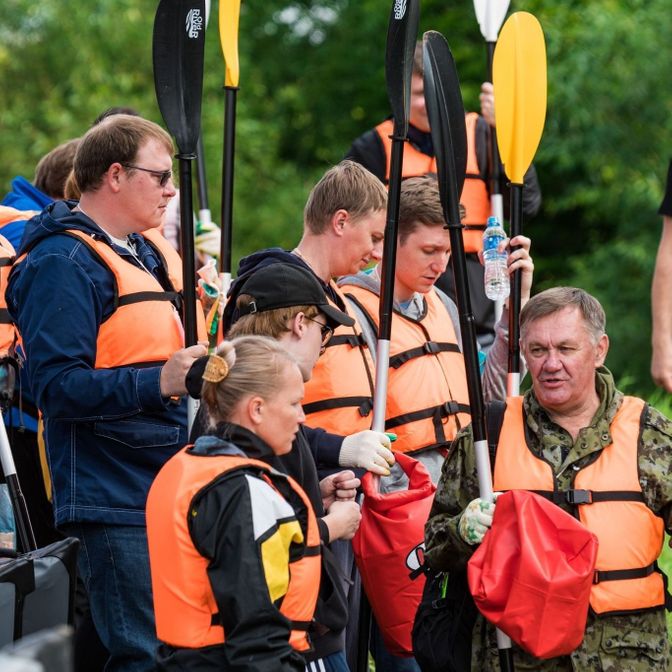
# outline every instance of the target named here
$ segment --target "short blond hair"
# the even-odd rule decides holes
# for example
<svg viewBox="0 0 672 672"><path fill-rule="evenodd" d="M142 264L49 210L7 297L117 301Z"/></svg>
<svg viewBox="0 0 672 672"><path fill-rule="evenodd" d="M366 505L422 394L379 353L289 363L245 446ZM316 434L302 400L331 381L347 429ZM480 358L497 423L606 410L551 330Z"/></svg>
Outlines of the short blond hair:
<svg viewBox="0 0 672 672"><path fill-rule="evenodd" d="M372 212L384 210L387 205L387 192L382 182L362 165L350 160L344 160L327 171L310 192L304 211L304 226L313 234L323 234L335 212L341 209L346 210L354 221Z"/></svg>
<svg viewBox="0 0 672 672"><path fill-rule="evenodd" d="M301 305L297 306L284 307L242 315L231 327L226 335L228 339L250 335L264 336L277 339L283 334L290 331L288 323L301 312L308 318L315 318L320 312L315 305ZM236 306L239 311L248 307L255 299L250 294L242 294L237 298Z"/></svg>

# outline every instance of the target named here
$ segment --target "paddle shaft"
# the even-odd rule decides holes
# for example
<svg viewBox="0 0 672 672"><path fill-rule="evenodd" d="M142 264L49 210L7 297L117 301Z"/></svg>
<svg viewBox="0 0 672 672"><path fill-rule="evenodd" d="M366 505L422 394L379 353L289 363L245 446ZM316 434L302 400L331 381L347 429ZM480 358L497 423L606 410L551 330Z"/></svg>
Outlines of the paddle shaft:
<svg viewBox="0 0 672 672"><path fill-rule="evenodd" d="M488 156L489 162L489 175L491 200L493 196L501 195L501 168L500 159L497 142L496 131L495 127L490 127L489 142L489 152ZM496 44L495 42L487 42L487 65L488 81L492 83L492 69ZM503 213L497 213L494 206L492 213L502 222Z"/></svg>
<svg viewBox="0 0 672 672"><path fill-rule="evenodd" d="M509 333L508 358L507 396L515 396L519 395L520 377L519 317L521 306L521 293L522 273L519 268L513 274L509 303ZM522 234L523 214L522 184L511 184L511 238ZM512 251L519 247L512 247Z"/></svg>
<svg viewBox="0 0 672 672"><path fill-rule="evenodd" d="M220 272L230 276L231 272L232 244L232 227L233 205L235 140L236 107L238 87L225 86L225 110L224 133L223 166L222 180L221 227Z"/></svg>
<svg viewBox="0 0 672 672"><path fill-rule="evenodd" d="M197 147L197 166L196 174L198 191L199 205L199 220L203 223L210 223L211 219L207 189L207 182L202 135L199 135Z"/></svg>
<svg viewBox="0 0 672 672"><path fill-rule="evenodd" d="M20 486L12 453L4 423L0 421L0 457L3 472L12 504L17 535L19 543L16 547L25 552L37 549L37 545L30 520L27 505Z"/></svg>
<svg viewBox="0 0 672 672"><path fill-rule="evenodd" d="M180 246L182 253L183 281L183 321L185 333L185 346L195 345L197 341L196 302L195 264L193 250L194 230L193 211L192 162L196 156L192 154L178 154L180 182Z"/></svg>
<svg viewBox="0 0 672 672"><path fill-rule="evenodd" d="M380 281L379 325L377 351L376 381L375 385L372 430L385 432L385 421L389 355L394 297L394 285L396 262L398 220L405 138L396 135L392 135L392 143L386 226L382 261L380 267Z"/></svg>

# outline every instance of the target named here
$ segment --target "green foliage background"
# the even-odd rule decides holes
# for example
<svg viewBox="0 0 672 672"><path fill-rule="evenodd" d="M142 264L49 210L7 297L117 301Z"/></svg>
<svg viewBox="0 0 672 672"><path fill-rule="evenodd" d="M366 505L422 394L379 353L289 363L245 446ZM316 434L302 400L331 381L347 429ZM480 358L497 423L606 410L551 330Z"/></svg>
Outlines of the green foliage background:
<svg viewBox="0 0 672 672"><path fill-rule="evenodd" d="M537 289L559 284L579 284L598 296L607 310L612 347L608 361L618 378L629 381L629 390L646 396L650 391L650 282L661 223L656 214L672 144L672 99L666 90L672 63L669 41L672 25L669 0L565 0L513 0L511 9L534 12L545 30L548 54L548 112L544 135L535 160L544 192L543 212L525 228L533 240ZM242 255L266 245L291 246L300 236L302 207L311 185L329 165L342 158L352 139L388 114L384 77L384 47L391 0L242 0L239 44L241 69L237 119L234 262ZM0 21L0 147L0 191L6 191L16 173L31 178L37 159L58 143L83 133L100 111L112 105L130 105L160 123L152 81L151 36L156 0L41 0L4 0ZM470 0L422 0L420 30L439 29L449 41L457 63L466 107L477 110L479 86L485 75L485 50ZM217 28L217 5L215 1L207 37L203 126L212 210L219 212L223 115L223 66Z"/></svg>

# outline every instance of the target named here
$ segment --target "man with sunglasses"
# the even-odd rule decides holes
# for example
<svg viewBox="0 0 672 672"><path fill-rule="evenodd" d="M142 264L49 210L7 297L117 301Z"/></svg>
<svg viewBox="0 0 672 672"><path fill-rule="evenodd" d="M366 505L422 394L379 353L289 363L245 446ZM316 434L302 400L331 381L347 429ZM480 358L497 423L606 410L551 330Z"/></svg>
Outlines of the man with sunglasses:
<svg viewBox="0 0 672 672"><path fill-rule="evenodd" d="M113 115L89 130L82 139L75 158L74 173L82 197L78 204L57 201L28 223L7 293L8 307L23 337L29 383L44 420L46 450L50 470L56 526L81 541L79 570L88 590L93 621L109 653L108 671L142 672L154 669L156 642L146 537L144 507L149 486L161 466L186 443L185 376L194 360L207 352L201 345L184 348L184 334L181 324L181 259L159 233L167 203L176 193L171 177L173 146L169 135L157 125L134 115Z"/></svg>

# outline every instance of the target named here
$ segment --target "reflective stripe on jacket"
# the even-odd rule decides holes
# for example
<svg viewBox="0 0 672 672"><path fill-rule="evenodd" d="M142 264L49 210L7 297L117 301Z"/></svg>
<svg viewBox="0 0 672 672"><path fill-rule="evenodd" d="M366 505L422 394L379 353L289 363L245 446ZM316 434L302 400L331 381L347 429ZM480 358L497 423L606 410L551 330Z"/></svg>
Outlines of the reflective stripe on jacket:
<svg viewBox="0 0 672 672"><path fill-rule="evenodd" d="M303 409L307 417L306 422L308 426L319 427L329 432L342 435L352 434L371 427L372 418L374 379L374 364L356 319L352 327L339 326L335 332L313 370L311 380L306 383L303 404ZM340 291L332 281L331 288L343 298L343 303L347 304Z"/></svg>
<svg viewBox="0 0 672 672"><path fill-rule="evenodd" d="M157 636L162 641L176 648L195 648L224 644L225 636L208 576L209 559L201 555L195 547L190 532L189 521L195 496L234 470L248 469L270 486L280 501L275 503L268 498L252 501L252 505L276 512L272 525L254 532L271 599L292 625L289 643L296 650L305 651L310 649L307 630L313 617L319 588L321 567L319 533L314 512L305 493L292 478L271 470L264 462L237 455L193 455L186 446L165 464L152 485L147 499L147 524ZM303 510L295 511L275 486L281 481L288 484L301 501ZM231 562L243 561L232 557Z"/></svg>
<svg viewBox="0 0 672 672"><path fill-rule="evenodd" d="M494 490L526 489L536 491L554 501L564 501L574 505L575 514L587 528L597 536L599 541L595 583L591 591L590 605L595 613L626 612L661 607L665 601L663 578L654 565L662 549L664 537L664 523L645 504L639 479L638 464L638 447L641 418L645 405L641 399L625 396L610 426L612 442L600 452L595 460L575 473L571 492L559 492L551 466L533 454L527 445L525 436L522 397L509 398L498 446L494 474Z"/></svg>
<svg viewBox="0 0 672 672"><path fill-rule="evenodd" d="M425 314L417 321L394 310L392 320L392 337L390 345L390 365L386 406L386 429L398 435L392 447L397 452L409 452L432 448L443 447L454 438L459 428L467 425L470 421L465 367L463 355L460 351L452 322L441 300L431 289L424 297ZM373 292L355 285L343 285L342 288L348 298L354 300L376 330L378 329L379 297Z"/></svg>
<svg viewBox="0 0 672 672"><path fill-rule="evenodd" d="M479 115L474 112L466 113L467 157L466 175L460 200L466 211L462 222L465 226L463 233L465 252L470 253L478 252L482 247L482 233L491 211L489 196L486 182L481 176L478 164L476 148L476 128ZM430 173L437 173L436 159L418 150L410 143L405 143L404 151L402 178L420 176ZM393 122L390 118L375 127L383 145L386 157L386 181L389 181L392 145Z"/></svg>

